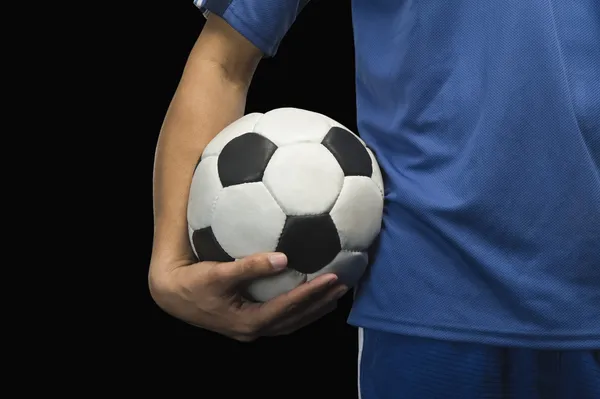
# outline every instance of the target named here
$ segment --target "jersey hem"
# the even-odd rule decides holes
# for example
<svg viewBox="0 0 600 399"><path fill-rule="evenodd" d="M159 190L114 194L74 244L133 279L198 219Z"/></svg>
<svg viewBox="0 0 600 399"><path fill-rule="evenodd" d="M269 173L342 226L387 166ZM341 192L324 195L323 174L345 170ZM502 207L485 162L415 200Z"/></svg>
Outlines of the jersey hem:
<svg viewBox="0 0 600 399"><path fill-rule="evenodd" d="M440 326L427 326L401 321L370 316L349 316L347 322L352 326L403 335L420 337L448 341L454 341L506 347L519 347L540 350L600 350L600 335L590 334L584 334L577 336L565 334L543 335L520 332L496 332Z"/></svg>

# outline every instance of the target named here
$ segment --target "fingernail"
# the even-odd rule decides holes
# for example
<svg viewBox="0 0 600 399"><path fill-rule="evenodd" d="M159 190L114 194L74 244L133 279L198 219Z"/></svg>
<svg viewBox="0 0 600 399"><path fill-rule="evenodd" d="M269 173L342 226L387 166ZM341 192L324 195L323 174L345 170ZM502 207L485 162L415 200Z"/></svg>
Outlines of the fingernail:
<svg viewBox="0 0 600 399"><path fill-rule="evenodd" d="M327 282L327 285L332 286L336 284L338 279L338 276L334 275L330 277Z"/></svg>
<svg viewBox="0 0 600 399"><path fill-rule="evenodd" d="M280 270L284 269L287 265L287 259L286 255L280 253L271 254L268 258L271 265L275 270Z"/></svg>

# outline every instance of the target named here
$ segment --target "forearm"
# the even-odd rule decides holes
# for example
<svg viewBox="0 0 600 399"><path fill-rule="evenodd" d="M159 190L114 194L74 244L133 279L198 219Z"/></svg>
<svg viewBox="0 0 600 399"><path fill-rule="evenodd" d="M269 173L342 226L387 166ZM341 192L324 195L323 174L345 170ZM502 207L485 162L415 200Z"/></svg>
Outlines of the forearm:
<svg viewBox="0 0 600 399"><path fill-rule="evenodd" d="M244 114L247 85L233 80L218 62L201 58L199 54L192 52L178 88L169 108L159 137L155 159L154 178L154 213L155 227L153 252L151 269L167 265L171 267L194 259L188 242L186 214L189 189L195 166L203 150L210 140L227 125Z"/></svg>

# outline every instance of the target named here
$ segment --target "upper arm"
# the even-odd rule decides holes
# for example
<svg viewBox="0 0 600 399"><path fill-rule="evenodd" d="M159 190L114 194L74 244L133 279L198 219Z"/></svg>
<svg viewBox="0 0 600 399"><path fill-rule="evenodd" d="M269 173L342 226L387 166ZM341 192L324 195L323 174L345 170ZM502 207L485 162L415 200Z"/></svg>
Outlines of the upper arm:
<svg viewBox="0 0 600 399"><path fill-rule="evenodd" d="M208 62L219 67L223 76L233 83L246 86L249 84L256 67L263 55L260 49L254 45L227 23L227 22L217 15L209 15L206 23L190 55L189 63L193 65L200 62Z"/></svg>
<svg viewBox="0 0 600 399"><path fill-rule="evenodd" d="M276 52L281 41L295 20L299 13L309 0L195 0L195 4L200 8L207 17L207 21L193 50L191 56L192 63L199 61L208 61L218 66L222 70L223 76L233 83L243 86L249 86L255 69L262 57L272 57Z"/></svg>

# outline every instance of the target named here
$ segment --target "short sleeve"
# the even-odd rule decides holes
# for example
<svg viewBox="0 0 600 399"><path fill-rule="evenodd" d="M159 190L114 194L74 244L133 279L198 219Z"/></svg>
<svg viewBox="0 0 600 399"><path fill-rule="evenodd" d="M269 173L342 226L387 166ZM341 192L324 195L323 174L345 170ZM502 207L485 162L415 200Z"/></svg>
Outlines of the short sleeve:
<svg viewBox="0 0 600 399"><path fill-rule="evenodd" d="M281 41L295 20L297 16L309 0L194 0L194 4L207 16L210 12L222 18L237 31L263 52L266 57L271 57L275 55Z"/></svg>

